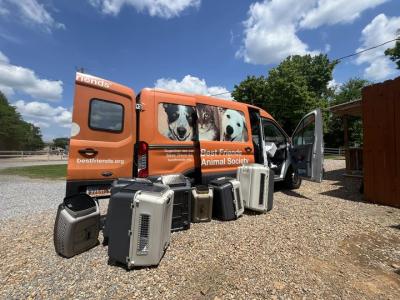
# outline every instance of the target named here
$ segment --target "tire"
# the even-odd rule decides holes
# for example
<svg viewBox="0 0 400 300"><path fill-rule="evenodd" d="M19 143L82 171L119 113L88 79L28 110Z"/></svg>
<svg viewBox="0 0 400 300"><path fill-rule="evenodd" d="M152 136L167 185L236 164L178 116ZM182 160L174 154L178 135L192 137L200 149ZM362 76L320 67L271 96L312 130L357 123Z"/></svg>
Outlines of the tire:
<svg viewBox="0 0 400 300"><path fill-rule="evenodd" d="M287 171L286 174L284 181L284 185L286 189L290 189L291 190L300 188L302 181L302 180L298 175L297 171L293 171L295 170L290 166Z"/></svg>

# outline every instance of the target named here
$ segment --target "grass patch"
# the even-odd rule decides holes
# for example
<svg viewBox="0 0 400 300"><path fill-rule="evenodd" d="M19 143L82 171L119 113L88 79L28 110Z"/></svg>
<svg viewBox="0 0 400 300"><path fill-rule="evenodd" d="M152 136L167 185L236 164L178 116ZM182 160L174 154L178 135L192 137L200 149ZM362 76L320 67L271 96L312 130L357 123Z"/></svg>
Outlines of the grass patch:
<svg viewBox="0 0 400 300"><path fill-rule="evenodd" d="M32 178L58 179L63 179L66 177L67 165L61 164L59 165L40 165L36 166L18 167L8 168L0 170L0 174L7 175L15 175L24 176Z"/></svg>

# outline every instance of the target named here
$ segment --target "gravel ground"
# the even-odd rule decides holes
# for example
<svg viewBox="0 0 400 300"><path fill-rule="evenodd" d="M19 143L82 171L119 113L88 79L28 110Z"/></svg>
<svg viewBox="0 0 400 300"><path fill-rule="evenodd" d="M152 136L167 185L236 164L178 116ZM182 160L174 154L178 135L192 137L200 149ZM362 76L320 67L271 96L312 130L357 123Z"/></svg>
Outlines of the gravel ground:
<svg viewBox="0 0 400 300"><path fill-rule="evenodd" d="M357 191L359 184L355 179L343 180L344 161L327 160L325 166L327 179L321 184L305 182L299 190L289 192L279 191L275 193L274 210L264 215L248 213L236 221L193 224L190 230L172 234L171 245L158 267L138 269L129 272L120 267L107 265L107 248L100 245L87 252L70 259L64 259L55 255L52 241L55 207L37 214L0 220L0 298L123 298L156 299L165 298L188 299L293 299L301 298L398 299L400 292L400 209L362 203Z"/></svg>
<svg viewBox="0 0 400 300"><path fill-rule="evenodd" d="M50 209L54 211L62 200L65 194L65 181L31 179L26 177L16 176L0 175L0 189L1 193L0 202L0 220L36 214Z"/></svg>

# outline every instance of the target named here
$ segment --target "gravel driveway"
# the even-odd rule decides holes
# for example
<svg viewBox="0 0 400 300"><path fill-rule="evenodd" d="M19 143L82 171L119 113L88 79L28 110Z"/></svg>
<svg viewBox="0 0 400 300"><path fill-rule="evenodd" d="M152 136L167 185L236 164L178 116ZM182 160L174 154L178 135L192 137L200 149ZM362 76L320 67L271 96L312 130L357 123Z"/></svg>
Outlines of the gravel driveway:
<svg viewBox="0 0 400 300"><path fill-rule="evenodd" d="M65 181L45 180L32 179L19 176L14 176L0 175L0 189L1 193L0 202L0 220L21 216L30 216L50 209L54 211L62 200L65 193Z"/></svg>
<svg viewBox="0 0 400 300"><path fill-rule="evenodd" d="M49 210L33 209L32 213L22 216L7 212L0 222L0 298L125 298L158 299L166 298L187 299L288 299L298 298L398 299L400 292L400 209L362 203L358 190L359 183L354 179L343 180L344 161L327 160L325 166L327 179L321 184L305 182L299 190L287 192L279 191L274 194L274 210L264 215L248 213L236 221L193 224L190 230L172 234L171 245L158 268L145 268L127 272L123 268L108 265L107 248L100 245L89 251L70 259L63 259L55 254L52 242L52 237L55 208L53 200L48 200ZM31 209L42 198L61 199L63 182L52 182L42 181L42 189L31 188L38 182L29 180L23 185L10 183L9 188L4 192L4 177L0 177L1 189L7 200L1 203L8 201L17 202L24 196L32 201L23 200ZM19 198L13 197L18 192ZM39 199L36 193L42 194Z"/></svg>

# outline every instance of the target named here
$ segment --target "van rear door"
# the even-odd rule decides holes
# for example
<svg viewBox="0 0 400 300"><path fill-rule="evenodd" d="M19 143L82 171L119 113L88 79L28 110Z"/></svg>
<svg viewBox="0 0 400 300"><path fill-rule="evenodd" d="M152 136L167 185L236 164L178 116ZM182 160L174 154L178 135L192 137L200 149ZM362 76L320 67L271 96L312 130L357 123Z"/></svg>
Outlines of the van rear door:
<svg viewBox="0 0 400 300"><path fill-rule="evenodd" d="M79 192L86 192L93 196L106 196L107 184L115 178L122 177L131 177L133 170L134 144L136 140L135 124L135 96L133 90L120 84L82 73L76 73L75 92L67 174L67 194L73 194Z"/></svg>
<svg viewBox="0 0 400 300"><path fill-rule="evenodd" d="M298 171L299 176L313 181L320 182L322 181L323 169L323 127L321 110L319 108L304 116L303 118L297 126L292 137L291 159L293 167Z"/></svg>

